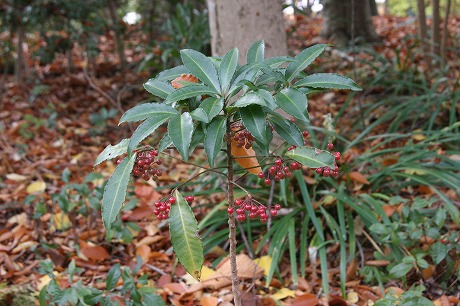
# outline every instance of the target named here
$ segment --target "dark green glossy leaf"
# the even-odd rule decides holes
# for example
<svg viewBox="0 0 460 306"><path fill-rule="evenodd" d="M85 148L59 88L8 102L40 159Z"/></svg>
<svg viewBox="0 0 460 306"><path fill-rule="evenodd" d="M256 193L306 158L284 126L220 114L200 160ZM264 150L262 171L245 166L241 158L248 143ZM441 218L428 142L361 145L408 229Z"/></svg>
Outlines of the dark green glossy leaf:
<svg viewBox="0 0 460 306"><path fill-rule="evenodd" d="M183 65L181 65L161 72L154 78L160 81L170 81L181 76L183 74L190 74L190 71Z"/></svg>
<svg viewBox="0 0 460 306"><path fill-rule="evenodd" d="M310 47L302 51L294 57L294 61L293 61L287 66L285 74L287 80L290 81L297 77L300 72L310 65L313 60L322 53L327 46L326 44L319 44Z"/></svg>
<svg viewBox="0 0 460 306"><path fill-rule="evenodd" d="M141 124L140 124L132 135L129 142L128 147L128 153L131 153L136 147L139 143L151 134L162 124L166 121L169 117L158 116L158 117L149 118ZM173 116L179 116L181 115L177 114Z"/></svg>
<svg viewBox="0 0 460 306"><path fill-rule="evenodd" d="M230 50L222 59L219 69L220 85L221 83L222 90L222 94L223 94L227 91L234 74L235 74L236 69L238 64L238 51L235 47L234 49Z"/></svg>
<svg viewBox="0 0 460 306"><path fill-rule="evenodd" d="M216 69L212 62L203 54L197 51L189 49L185 49L180 51L181 57L184 64L190 71L191 73L205 84L214 89L214 93L219 93L220 89L219 80Z"/></svg>
<svg viewBox="0 0 460 306"><path fill-rule="evenodd" d="M256 93L252 92L251 92L244 95L237 100L232 106L235 107L245 107L249 105L254 105L267 106L266 102L265 101L261 96Z"/></svg>
<svg viewBox="0 0 460 306"><path fill-rule="evenodd" d="M268 141L266 131L267 130L266 115L261 106L257 105L249 105L249 106L242 108L239 110L243 123L246 128L253 136L257 140L264 146L268 146Z"/></svg>
<svg viewBox="0 0 460 306"><path fill-rule="evenodd" d="M206 99L200 104L199 108L203 109L207 114L209 121L210 121L222 111L224 104L224 99L222 98L215 98L211 97Z"/></svg>
<svg viewBox="0 0 460 306"><path fill-rule="evenodd" d="M168 83L154 79L150 79L145 83L144 84L144 88L149 92L154 95L164 99L172 92L174 91L174 88Z"/></svg>
<svg viewBox="0 0 460 306"><path fill-rule="evenodd" d="M107 274L106 281L106 290L110 290L114 288L121 276L121 271L120 264L118 263L113 266L112 267Z"/></svg>
<svg viewBox="0 0 460 306"><path fill-rule="evenodd" d="M443 243L439 241L431 245L430 250L431 256L435 265L438 265L446 257L449 251L447 245L443 244Z"/></svg>
<svg viewBox="0 0 460 306"><path fill-rule="evenodd" d="M160 103L145 103L136 106L130 109L123 114L119 121L119 125L124 122L134 122L142 120L153 117L160 118L168 118L173 115L178 114L178 111L168 105Z"/></svg>
<svg viewBox="0 0 460 306"><path fill-rule="evenodd" d="M249 48L247 52L246 59L248 64L260 62L264 60L264 58L265 44L263 40L261 40L253 43Z"/></svg>
<svg viewBox="0 0 460 306"><path fill-rule="evenodd" d="M205 138L205 149L208 159L208 164L213 168L215 159L222 147L226 130L226 118L223 116L219 116L214 118L208 126Z"/></svg>
<svg viewBox="0 0 460 306"><path fill-rule="evenodd" d="M197 108L191 112L190 113L190 114L194 120L200 121L206 123L210 122L209 121L207 113L201 108Z"/></svg>
<svg viewBox="0 0 460 306"><path fill-rule="evenodd" d="M117 144L113 146L112 145L108 145L97 157L95 162L94 167L106 160L114 158L127 152L128 147L129 139L124 139Z"/></svg>
<svg viewBox="0 0 460 306"><path fill-rule="evenodd" d="M178 101L198 96L205 95L214 95L216 94L214 90L205 85L198 84L196 85L189 85L178 89L174 91L168 96L164 102L169 104Z"/></svg>
<svg viewBox="0 0 460 306"><path fill-rule="evenodd" d="M304 145L304 140L301 132L297 126L291 121L284 118L280 115L272 115L269 119L273 126L275 130L288 144L293 145L300 147Z"/></svg>
<svg viewBox="0 0 460 306"><path fill-rule="evenodd" d="M323 151L312 147L303 146L287 152L285 155L290 158L295 160L305 166L312 168L328 167L334 170L335 166L334 163L335 159L334 155L333 155L327 151Z"/></svg>
<svg viewBox="0 0 460 306"><path fill-rule="evenodd" d="M403 263L399 263L390 270L389 272L392 278L400 279L401 278L406 276L409 271L413 268L413 265L411 264Z"/></svg>
<svg viewBox="0 0 460 306"><path fill-rule="evenodd" d="M184 114L173 116L170 120L168 126L168 133L171 140L174 145L178 150L183 159L186 161L188 160L188 154L193 132L194 130L193 121L191 115L187 112L182 113Z"/></svg>
<svg viewBox="0 0 460 306"><path fill-rule="evenodd" d="M189 149L189 155L191 155L198 144L202 143L205 135L203 131L202 124L201 124L199 125L198 125L193 134Z"/></svg>
<svg viewBox="0 0 460 306"><path fill-rule="evenodd" d="M309 122L307 115L308 100L304 94L297 90L292 88L287 88L280 91L276 96L276 101L279 107L285 111L289 114L307 123Z"/></svg>
<svg viewBox="0 0 460 306"><path fill-rule="evenodd" d="M265 101L267 106L270 110L274 110L278 107L273 96L269 91L263 89L259 89L256 91L258 95L260 95Z"/></svg>
<svg viewBox="0 0 460 306"><path fill-rule="evenodd" d="M124 158L120 164L117 167L105 186L102 201L102 218L105 226L108 231L111 227L121 209L122 205L125 200L127 187L131 176L131 172L133 168L135 159L136 159L136 154L131 154L133 156Z"/></svg>
<svg viewBox="0 0 460 306"><path fill-rule="evenodd" d="M329 73L319 73L313 74L308 76L301 79L292 86L297 87L308 87L317 88L340 89L349 89L354 91L358 91L362 90L354 81L349 78L337 74Z"/></svg>
<svg viewBox="0 0 460 306"><path fill-rule="evenodd" d="M188 204L179 192L176 189L174 196L176 200L175 204L171 205L169 221L171 241L173 249L178 259L190 275L199 281L200 279L202 266L204 261L203 246L200 238L199 237L197 223L193 212Z"/></svg>
<svg viewBox="0 0 460 306"><path fill-rule="evenodd" d="M158 152L160 153L162 152L169 147L172 146L172 142L170 138L168 133L165 133L161 140L160 141L158 147Z"/></svg>

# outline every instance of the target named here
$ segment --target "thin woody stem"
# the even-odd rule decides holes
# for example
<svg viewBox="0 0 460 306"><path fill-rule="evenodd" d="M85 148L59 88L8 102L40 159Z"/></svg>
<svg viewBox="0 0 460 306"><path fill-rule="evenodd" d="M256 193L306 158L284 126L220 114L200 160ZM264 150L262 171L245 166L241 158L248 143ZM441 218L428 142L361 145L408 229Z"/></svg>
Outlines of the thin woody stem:
<svg viewBox="0 0 460 306"><path fill-rule="evenodd" d="M236 253L236 221L233 213L229 215L228 223L229 225L230 259L232 286L234 297L234 306L241 306L241 292L239 286L239 281L237 272ZM231 142L227 142L227 160L228 174L227 178L228 188L228 208L234 209L235 206L234 201L234 183L233 162L233 158L231 154ZM229 118L227 118L227 133L229 134L231 131L231 123Z"/></svg>

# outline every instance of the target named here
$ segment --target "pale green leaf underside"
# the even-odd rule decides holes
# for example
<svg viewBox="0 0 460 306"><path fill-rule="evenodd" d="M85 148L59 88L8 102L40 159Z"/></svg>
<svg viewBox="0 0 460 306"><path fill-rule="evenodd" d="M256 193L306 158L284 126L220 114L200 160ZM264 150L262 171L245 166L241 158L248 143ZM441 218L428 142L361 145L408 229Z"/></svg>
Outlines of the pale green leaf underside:
<svg viewBox="0 0 460 306"><path fill-rule="evenodd" d="M210 122L207 114L204 110L200 108L197 108L191 112L190 113L190 114L194 120L200 121L206 123Z"/></svg>
<svg viewBox="0 0 460 306"><path fill-rule="evenodd" d="M237 100L232 106L237 107L245 107L249 105L256 105L265 106L266 108L267 105L265 101L261 96L256 93L251 92L244 95Z"/></svg>
<svg viewBox="0 0 460 306"><path fill-rule="evenodd" d="M174 88L168 83L154 79L150 79L145 83L144 84L144 88L149 92L154 95L164 99L172 92L174 91Z"/></svg>
<svg viewBox="0 0 460 306"><path fill-rule="evenodd" d="M180 193L176 190L173 195L176 199L176 204L171 205L169 221L171 241L173 249L178 259L190 275L199 281L200 279L202 266L204 261L203 246L198 234L198 228L196 219L190 207Z"/></svg>
<svg viewBox="0 0 460 306"><path fill-rule="evenodd" d="M253 43L248 49L246 58L248 64L260 62L264 60L265 44L263 40L261 40Z"/></svg>
<svg viewBox="0 0 460 306"><path fill-rule="evenodd" d="M222 98L217 98L212 97L205 99L199 106L199 108L203 109L207 114L209 121L210 121L222 111L224 104L224 99Z"/></svg>
<svg viewBox="0 0 460 306"><path fill-rule="evenodd" d="M222 94L227 90L229 86L237 67L238 63L238 49L234 48L234 49L230 50L222 59L219 69L219 73L220 81L222 88Z"/></svg>
<svg viewBox="0 0 460 306"><path fill-rule="evenodd" d="M305 95L299 91L295 89L291 88L285 88L276 95L276 99L278 106L289 114L305 122L308 122L307 113L308 101Z"/></svg>
<svg viewBox="0 0 460 306"><path fill-rule="evenodd" d="M335 158L332 154L327 151L323 151L312 147L303 146L287 152L285 155L290 158L295 160L303 165L311 168L315 168L328 167L334 169L335 167L334 162Z"/></svg>
<svg viewBox="0 0 460 306"><path fill-rule="evenodd" d="M174 91L168 96L164 102L169 104L178 101L198 96L205 95L215 95L216 93L214 90L205 85L202 85L198 84L196 85L189 85L178 89Z"/></svg>
<svg viewBox="0 0 460 306"><path fill-rule="evenodd" d="M297 146L299 147L304 145L304 142L302 134L298 127L292 122L286 119L279 115L274 115L269 119L273 126L275 130L288 144Z"/></svg>
<svg viewBox="0 0 460 306"><path fill-rule="evenodd" d="M310 47L302 51L294 57L294 61L290 62L286 69L285 75L288 81L290 81L297 77L299 73L311 64L316 58L316 57L320 55L327 46L326 44L319 44Z"/></svg>
<svg viewBox="0 0 460 306"><path fill-rule="evenodd" d="M170 81L181 76L183 74L188 74L191 72L183 65L181 65L161 72L154 78L160 81Z"/></svg>
<svg viewBox="0 0 460 306"><path fill-rule="evenodd" d="M316 73L318 74L313 74L303 78L294 84L294 87L309 87L316 88L339 89L347 89L355 91L359 91L362 90L354 81L347 77L336 74L330 73Z"/></svg>
<svg viewBox="0 0 460 306"><path fill-rule="evenodd" d="M188 160L188 154L193 132L194 130L193 121L191 115L187 112L182 113L184 114L173 116L170 120L168 126L168 133L171 140L174 145L178 150L182 158L186 161Z"/></svg>
<svg viewBox="0 0 460 306"><path fill-rule="evenodd" d="M130 157L124 158L122 162L117 166L114 172L108 181L105 187L102 200L102 216L103 222L107 230L110 229L112 224L115 220L121 209L122 205L125 200L127 187L131 176L131 172L133 168L135 159L136 159L136 154L134 154Z"/></svg>
<svg viewBox="0 0 460 306"><path fill-rule="evenodd" d="M104 161L114 158L127 152L128 147L129 139L124 139L117 144L113 146L109 145L100 153L96 159L94 166L94 167L98 165Z"/></svg>

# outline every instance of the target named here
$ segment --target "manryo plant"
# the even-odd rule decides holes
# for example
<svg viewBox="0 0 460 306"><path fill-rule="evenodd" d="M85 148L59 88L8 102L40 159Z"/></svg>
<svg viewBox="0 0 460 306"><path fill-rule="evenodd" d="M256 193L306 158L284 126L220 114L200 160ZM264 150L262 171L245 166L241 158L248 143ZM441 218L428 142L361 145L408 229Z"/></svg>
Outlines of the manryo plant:
<svg viewBox="0 0 460 306"><path fill-rule="evenodd" d="M241 305L236 262L236 219L243 222L247 217L265 222L270 215L274 217L281 206L275 205L269 209L250 195L236 180L241 169L260 178L262 184L270 185L292 175L293 171L308 167L325 176L337 176L338 168L335 161L340 158L340 153L332 151L333 145L329 143L327 151L305 145L306 132L299 129L298 124L304 126L309 124L307 94L325 89L348 89L358 91L359 87L349 78L335 74L323 73L307 75L303 72L325 49L325 44L315 45L304 50L293 58L286 56L264 58L264 41L258 41L249 48L244 66L238 64L238 49L233 49L222 57L208 57L199 52L188 49L181 51L182 65L162 72L144 84L146 90L164 101L160 103L145 103L134 107L123 114L119 123L143 121L129 138L114 146L109 145L97 158L96 165L108 159L124 154L105 188L102 203L102 215L105 228L110 229L123 204L131 175L147 180L161 175L162 152L167 148L174 147L185 164L193 153L204 148L209 166L202 173L213 172L226 178L228 195L228 215L231 271L235 305ZM152 199L155 215L162 220L169 219L171 242L176 256L188 272L199 281L204 257L202 243L197 232L197 222L190 207L193 197L184 197L180 192L186 182L173 190L169 196L163 199ZM155 148L140 144L162 124L167 124L167 132ZM270 147L275 132L286 142L286 146ZM234 188L240 189L247 194L244 199L234 199ZM258 162L263 160L269 166L263 170ZM226 163L218 165L224 157Z"/></svg>

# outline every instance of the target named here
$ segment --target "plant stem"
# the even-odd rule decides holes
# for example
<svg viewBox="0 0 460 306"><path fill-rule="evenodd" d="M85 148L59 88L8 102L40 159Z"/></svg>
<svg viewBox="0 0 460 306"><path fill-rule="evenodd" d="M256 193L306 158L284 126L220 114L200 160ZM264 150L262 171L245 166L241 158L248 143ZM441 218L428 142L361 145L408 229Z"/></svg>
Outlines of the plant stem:
<svg viewBox="0 0 460 306"><path fill-rule="evenodd" d="M239 281L237 273L236 252L236 223L235 216L233 213L229 215L228 223L229 225L229 231L230 253L231 276L232 284L232 288L234 296L234 306L241 306L241 294L239 286ZM228 174L227 178L228 188L228 204L229 208L234 208L234 187L233 158L231 154L231 143L227 141L227 158ZM231 123L229 118L227 118L227 134L231 133Z"/></svg>

